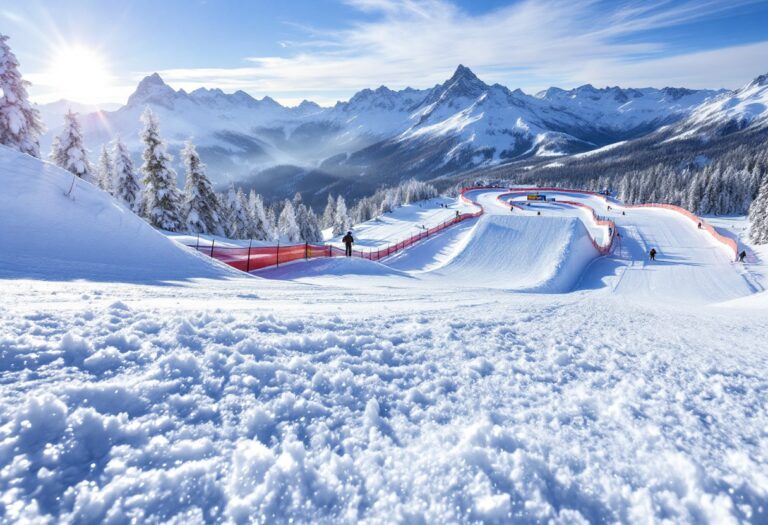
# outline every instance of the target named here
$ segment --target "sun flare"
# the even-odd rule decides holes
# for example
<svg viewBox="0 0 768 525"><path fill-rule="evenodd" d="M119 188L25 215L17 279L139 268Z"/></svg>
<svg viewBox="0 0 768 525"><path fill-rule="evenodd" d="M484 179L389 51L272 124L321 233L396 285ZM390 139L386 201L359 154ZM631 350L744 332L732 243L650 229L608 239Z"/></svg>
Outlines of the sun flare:
<svg viewBox="0 0 768 525"><path fill-rule="evenodd" d="M104 59L97 51L81 45L67 45L56 49L48 73L49 83L57 87L63 98L84 102L90 102L102 96L110 82L110 75Z"/></svg>

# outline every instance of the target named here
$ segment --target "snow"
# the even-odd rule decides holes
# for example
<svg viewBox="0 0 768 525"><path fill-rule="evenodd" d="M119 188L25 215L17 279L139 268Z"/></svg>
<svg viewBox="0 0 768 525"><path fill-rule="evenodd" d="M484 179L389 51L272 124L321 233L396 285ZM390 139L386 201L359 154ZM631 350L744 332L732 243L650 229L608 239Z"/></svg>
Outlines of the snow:
<svg viewBox="0 0 768 525"><path fill-rule="evenodd" d="M488 86L462 65L449 80L430 89L393 91L383 86L374 90L364 89L347 101L328 108L306 105L295 108L284 107L267 97L259 101L240 91L230 95L216 89L197 89L189 93L171 88L156 73L142 80L126 105L114 111L103 111L84 115L83 126L88 147L94 150L119 134L137 155L141 148L136 136L139 117L145 106L151 106L160 119L165 139L173 152L191 136L202 150L227 154L228 161L210 174L215 184L246 178L256 171L278 165L290 165L309 168L337 155L365 154L365 148L387 139L408 148L431 148L434 143L453 141L444 164L471 158L470 165L491 164L527 155L556 156L594 148L589 141L596 131L624 137L685 117L701 104L715 97L719 92L704 90L594 88L587 86L568 91L554 88L534 96L496 84ZM44 113L49 132L42 137L43 151L49 147L52 135L61 128L61 116L52 110Z"/></svg>
<svg viewBox="0 0 768 525"><path fill-rule="evenodd" d="M675 133L668 141L684 139L701 134L705 139L710 128L734 125L738 130L754 124L765 126L768 121L768 84L764 76L756 79L741 88L731 92L724 93L700 105L675 129Z"/></svg>
<svg viewBox="0 0 768 525"><path fill-rule="evenodd" d="M383 214L372 220L354 226L352 230L355 241L354 248L359 250L376 249L383 249L420 233L425 229L432 228L455 218L456 212L463 213L472 213L478 210L475 206L456 201L456 199L436 198L399 207L388 213ZM330 243L342 248L341 235L336 238L330 239ZM445 207L439 207L442 203Z"/></svg>
<svg viewBox="0 0 768 525"><path fill-rule="evenodd" d="M74 202L61 194L68 179L50 165L0 148L1 207L3 244L17 255L0 254L0 517L8 523L427 523L766 522L768 487L765 332L764 292L756 293L724 249L679 216L664 210L625 208L588 195L569 195L615 220L624 238L621 252L598 258L587 236L592 231L585 213L556 203L540 204L541 216L493 204L501 191L475 192L488 214L444 231L381 263L341 257L286 265L255 278L230 272L155 232L88 183L77 185ZM382 231L393 231L435 211L456 213L433 204L395 211ZM644 261L648 243L661 247L658 265ZM765 276L765 259L755 259L749 271Z"/></svg>
<svg viewBox="0 0 768 525"><path fill-rule="evenodd" d="M59 280L84 279L129 282L144 282L179 281L198 278L223 278L235 275L230 269L181 248L158 232L98 188L83 180L77 180L71 197L64 196L72 182L72 173L0 145L0 186L4 187L0 195L0 210L4 227L0 233L0 278L30 277Z"/></svg>

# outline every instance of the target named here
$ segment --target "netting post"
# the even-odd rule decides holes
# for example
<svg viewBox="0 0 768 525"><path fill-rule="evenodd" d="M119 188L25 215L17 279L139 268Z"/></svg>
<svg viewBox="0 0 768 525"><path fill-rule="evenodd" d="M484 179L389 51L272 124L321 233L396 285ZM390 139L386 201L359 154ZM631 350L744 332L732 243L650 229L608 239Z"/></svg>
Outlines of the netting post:
<svg viewBox="0 0 768 525"><path fill-rule="evenodd" d="M249 239L249 244L247 257L246 268L246 273L249 273L250 269L251 248L252 246L252 239Z"/></svg>
<svg viewBox="0 0 768 525"><path fill-rule="evenodd" d="M196 246L195 245L196 251L199 251L199 238L200 236L198 231L197 235Z"/></svg>
<svg viewBox="0 0 768 525"><path fill-rule="evenodd" d="M305 260L308 260L309 257L308 242L305 242Z"/></svg>
<svg viewBox="0 0 768 525"><path fill-rule="evenodd" d="M280 243L279 239L277 243L276 254L276 267L279 267L279 255L280 247Z"/></svg>
<svg viewBox="0 0 768 525"><path fill-rule="evenodd" d="M213 239L212 242L210 252L210 257L213 258L214 247L215 243L215 239Z"/></svg>

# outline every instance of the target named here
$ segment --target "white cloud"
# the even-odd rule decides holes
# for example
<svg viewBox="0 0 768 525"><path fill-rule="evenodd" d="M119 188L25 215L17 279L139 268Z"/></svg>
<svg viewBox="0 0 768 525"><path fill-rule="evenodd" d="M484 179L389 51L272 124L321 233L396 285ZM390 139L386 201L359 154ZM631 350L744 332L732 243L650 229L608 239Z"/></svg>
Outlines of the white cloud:
<svg viewBox="0 0 768 525"><path fill-rule="evenodd" d="M662 42L648 36L653 30L715 16L724 11L757 0L689 0L682 2L651 0L640 3L601 3L596 0L523 0L485 14L471 15L448 0L345 0L369 16L344 30L328 31L306 28L306 40L283 42L284 56L255 56L247 58L244 67L173 69L159 72L172 86L192 89L201 85L231 90L241 89L256 94L268 94L280 100L307 98L326 103L337 98L345 98L361 88L384 84L394 88L431 86L446 79L459 62L469 66L485 80L533 91L554 85L566 87L582 84L637 86L735 87L768 70L767 42L673 56Z"/></svg>
<svg viewBox="0 0 768 525"><path fill-rule="evenodd" d="M484 79L530 90L556 85L572 86L583 83L633 85L737 86L767 69L765 43L669 57L662 42L640 38L643 32L712 16L750 0L724 2L707 0L673 3L663 0L647 2L634 6L623 4L611 9L594 1L527 0L484 14L471 16L446 0L347 0L350 5L378 16L372 21L361 22L346 30L313 34L311 41L290 43L285 49L299 51L293 55L282 57L249 57L249 66L230 69L179 69L160 72L172 83L190 87L203 85L296 97L300 93L348 94L361 88L385 84L395 88L410 85L425 87L443 81L460 62L478 71ZM625 37L633 37L630 44Z"/></svg>

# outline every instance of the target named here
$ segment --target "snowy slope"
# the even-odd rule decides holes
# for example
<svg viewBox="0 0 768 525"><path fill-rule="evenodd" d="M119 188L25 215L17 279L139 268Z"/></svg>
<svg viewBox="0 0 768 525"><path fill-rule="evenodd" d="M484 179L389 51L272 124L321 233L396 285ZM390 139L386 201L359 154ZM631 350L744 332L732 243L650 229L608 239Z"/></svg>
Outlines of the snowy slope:
<svg viewBox="0 0 768 525"><path fill-rule="evenodd" d="M765 128L768 124L768 75L761 75L741 88L734 91L725 93L703 104L692 112L690 116L672 128L673 138L685 138L699 135L703 138L710 136L722 135L749 128Z"/></svg>
<svg viewBox="0 0 768 525"><path fill-rule="evenodd" d="M0 235L0 278L32 277L41 279L62 280L84 279L101 281L136 282L180 281L195 278L223 278L235 274L226 267L182 248L152 228L144 221L120 205L104 192L84 181L78 179L71 198L64 195L72 182L72 175L52 165L0 145L0 221L3 225Z"/></svg>
<svg viewBox="0 0 768 525"><path fill-rule="evenodd" d="M546 293L560 293L570 291L588 264L598 256L581 221L571 218L558 218L503 216L489 215L480 218L477 225L457 254L441 267L432 270L429 279L439 279L457 286L470 287L474 286Z"/></svg>
<svg viewBox="0 0 768 525"><path fill-rule="evenodd" d="M567 247L584 246L585 230L559 206L541 206L542 216L515 216L499 205L482 220L465 222L405 251L391 265L414 263L396 270L369 261L340 258L287 265L270 280L248 278L197 280L181 286L69 281L37 279L39 257L66 256L80 271L93 270L94 247L121 248L135 265L145 261L135 248L155 250L180 278L201 262L163 242L154 245L155 232L122 215L104 194L83 183L73 201L62 198L61 171L0 147L0 183L14 192L0 194L1 245L31 252L30 270L0 279L0 520L4 523L302 523L337 524L372 523L766 523L768 488L765 334L768 330L764 293L713 308L706 304L712 297L689 295L689 305L672 304L664 287L644 287L640 299L614 283L624 267L646 250L625 245L622 254L597 260L581 274L595 277L576 293L515 293L509 283L542 283L539 265L573 276ZM662 247L659 265L636 274L664 286L716 288L708 280L715 275L726 286L736 286L726 252L665 211L628 208L620 226L638 243L650 241ZM297 284L289 279L303 267L305 275L327 277ZM416 266L431 259L442 268L424 273ZM598 208L602 201L590 196L569 196ZM2 251L0 269L8 270L8 254ZM76 225L77 236L57 224Z"/></svg>

